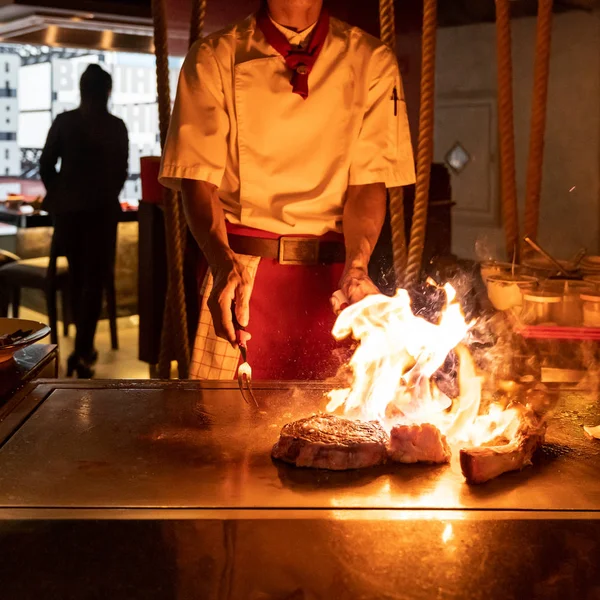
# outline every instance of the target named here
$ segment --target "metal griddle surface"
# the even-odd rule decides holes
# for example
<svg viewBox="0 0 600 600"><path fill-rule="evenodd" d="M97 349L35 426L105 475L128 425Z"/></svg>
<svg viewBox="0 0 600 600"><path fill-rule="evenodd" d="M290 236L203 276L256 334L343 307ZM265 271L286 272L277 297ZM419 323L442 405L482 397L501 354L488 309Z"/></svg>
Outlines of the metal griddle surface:
<svg viewBox="0 0 600 600"><path fill-rule="evenodd" d="M206 509L374 509L542 511L600 511L600 442L586 438L581 425L597 422L600 412L597 401L575 393L563 394L549 428L546 446L534 457L534 466L475 488L467 485L461 474L451 467L391 466L360 471L337 473L299 469L272 461L269 453L283 423L323 408L322 389L309 385L285 387L267 383L256 390L263 412L255 414L245 405L233 383L177 384L130 382L96 382L90 383L44 382L6 410L0 417L0 509L38 508L127 509L139 508Z"/></svg>

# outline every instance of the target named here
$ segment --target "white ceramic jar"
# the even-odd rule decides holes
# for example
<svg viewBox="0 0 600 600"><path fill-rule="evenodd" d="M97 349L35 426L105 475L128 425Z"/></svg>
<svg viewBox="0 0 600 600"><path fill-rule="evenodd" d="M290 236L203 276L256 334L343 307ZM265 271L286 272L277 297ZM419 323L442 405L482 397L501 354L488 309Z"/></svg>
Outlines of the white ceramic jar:
<svg viewBox="0 0 600 600"><path fill-rule="evenodd" d="M534 289L539 281L534 277L522 275L501 274L499 275L493 275L488 278L487 285L488 296L492 304L497 310L504 311L513 309L519 312L523 303L523 294Z"/></svg>

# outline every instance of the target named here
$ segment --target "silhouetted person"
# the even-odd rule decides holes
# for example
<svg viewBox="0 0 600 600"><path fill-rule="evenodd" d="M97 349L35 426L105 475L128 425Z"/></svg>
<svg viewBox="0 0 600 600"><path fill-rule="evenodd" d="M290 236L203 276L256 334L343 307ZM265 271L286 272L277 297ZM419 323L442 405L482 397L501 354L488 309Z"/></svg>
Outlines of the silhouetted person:
<svg viewBox="0 0 600 600"><path fill-rule="evenodd" d="M94 347L94 338L102 306L103 291L114 266L117 232L120 210L119 195L128 175L128 138L127 129L123 121L108 112L108 102L112 89L112 77L98 65L90 65L80 79L81 103L78 109L58 115L52 124L40 161L40 174L47 191L43 206L52 216L55 224L54 241L67 258L72 282L74 319L76 327L75 350L68 360L69 377L75 370L80 378L93 376L92 367L98 357ZM60 158L60 171L56 168Z"/></svg>

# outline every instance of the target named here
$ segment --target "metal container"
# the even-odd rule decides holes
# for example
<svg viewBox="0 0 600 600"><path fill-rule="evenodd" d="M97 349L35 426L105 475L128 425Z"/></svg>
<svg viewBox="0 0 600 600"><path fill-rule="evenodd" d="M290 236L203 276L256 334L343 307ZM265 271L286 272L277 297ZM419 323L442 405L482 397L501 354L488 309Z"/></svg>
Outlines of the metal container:
<svg viewBox="0 0 600 600"><path fill-rule="evenodd" d="M553 318L558 325L569 327L577 327L583 325L583 302L581 299L581 293L592 293L594 288L591 282L565 279L555 279L546 281L541 284L541 290L550 293L559 294L561 297L561 304L555 307Z"/></svg>
<svg viewBox="0 0 600 600"><path fill-rule="evenodd" d="M523 305L521 315L521 320L528 325L541 325L556 324L563 298L561 294L545 291L533 291L523 294Z"/></svg>
<svg viewBox="0 0 600 600"><path fill-rule="evenodd" d="M558 273L558 267L545 257L535 255L523 260L522 265L530 274L539 278L546 278ZM572 265L571 261L563 260L558 260L558 263L565 269L569 271Z"/></svg>
<svg viewBox="0 0 600 600"><path fill-rule="evenodd" d="M583 324L587 327L600 327L600 292L591 292L587 293L581 294L581 298L583 305Z"/></svg>

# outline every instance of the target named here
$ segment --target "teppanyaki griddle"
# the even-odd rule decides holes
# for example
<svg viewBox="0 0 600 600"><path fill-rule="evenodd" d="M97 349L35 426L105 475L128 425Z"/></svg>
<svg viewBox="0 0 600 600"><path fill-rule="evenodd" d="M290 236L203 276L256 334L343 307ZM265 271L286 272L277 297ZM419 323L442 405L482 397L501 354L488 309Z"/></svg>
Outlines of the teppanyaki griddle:
<svg viewBox="0 0 600 600"><path fill-rule="evenodd" d="M594 598L600 587L600 443L585 437L581 425L599 418L598 404L574 392L562 394L543 449L535 457L535 467L501 477L483 486L469 487L451 467L397 466L342 474L304 470L271 462L270 450L283 423L324 407L322 385L255 384L262 412L256 414L243 401L234 383L90 382L42 382L7 406L0 418L0 579L4 586L3 598L53 597L70 598L254 598L259 599L368 598Z"/></svg>
<svg viewBox="0 0 600 600"><path fill-rule="evenodd" d="M58 383L39 384L0 422L0 510L27 510L92 509L99 511L167 508L198 509L324 510L359 509L546 511L600 511L600 442L586 438L581 424L594 422L594 408L575 392L565 393L550 423L545 448L535 456L534 467L503 476L478 488L468 486L457 468L419 465L393 466L343 473L299 469L272 461L269 453L284 423L325 408L322 385L257 384L257 395L262 409L259 413L245 405L234 383L163 384L135 382Z"/></svg>

